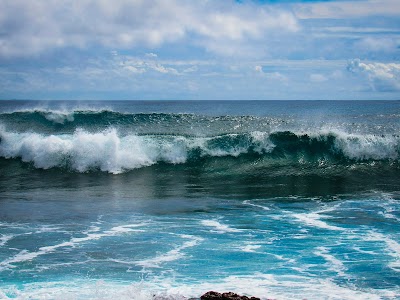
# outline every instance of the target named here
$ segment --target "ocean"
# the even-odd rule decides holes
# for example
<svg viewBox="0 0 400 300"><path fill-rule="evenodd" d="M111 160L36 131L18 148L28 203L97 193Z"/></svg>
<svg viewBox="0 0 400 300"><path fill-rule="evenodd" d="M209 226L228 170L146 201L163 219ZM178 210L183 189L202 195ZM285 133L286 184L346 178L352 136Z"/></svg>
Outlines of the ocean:
<svg viewBox="0 0 400 300"><path fill-rule="evenodd" d="M210 290L222 292L230 291L266 299L400 299L400 101L53 101L0 101L0 299L174 299L196 298Z"/></svg>

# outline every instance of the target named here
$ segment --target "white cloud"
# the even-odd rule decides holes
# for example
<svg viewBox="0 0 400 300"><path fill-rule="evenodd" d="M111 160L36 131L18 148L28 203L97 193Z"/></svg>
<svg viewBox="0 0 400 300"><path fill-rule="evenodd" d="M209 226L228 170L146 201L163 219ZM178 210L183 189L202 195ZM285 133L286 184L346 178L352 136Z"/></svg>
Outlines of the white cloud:
<svg viewBox="0 0 400 300"><path fill-rule="evenodd" d="M257 65L254 67L254 71L257 73L261 73L265 79L266 78L269 81L278 81L282 83L287 83L288 81L288 77L279 72L264 72L263 68L261 65Z"/></svg>
<svg viewBox="0 0 400 300"><path fill-rule="evenodd" d="M271 80L275 80L280 82L287 83L288 81L288 77L279 72L272 72L270 73L265 73L267 78L267 79Z"/></svg>
<svg viewBox="0 0 400 300"><path fill-rule="evenodd" d="M87 61L80 64L72 64L65 66L44 66L40 68L28 65L21 70L11 70L6 66L0 66L0 98L61 99L199 99L354 99L398 99L398 91L381 93L378 89L378 81L373 81L364 65L353 66L353 73L340 71L346 68L347 62L342 60L334 61L321 60L299 61L277 60L237 61L233 66L230 60L201 61L197 60L164 60L160 58L137 57L119 54ZM384 73L392 73L387 76L380 76L389 82L398 81L399 75L395 73L393 67L389 67ZM310 81L310 74L320 74L329 80L323 84ZM369 76L377 88L366 90L365 85L370 82ZM264 73L257 73L254 66L262 66ZM189 69L193 72L184 72ZM166 73L159 71L171 71Z"/></svg>
<svg viewBox="0 0 400 300"><path fill-rule="evenodd" d="M211 51L218 48L219 40L224 46L227 42L244 43L250 39L260 39L271 31L297 31L297 24L296 19L292 13L273 9L267 6L260 7L249 3L241 4L231 1L196 1L174 0L167 1L161 0L122 0L106 1L86 0L76 1L70 0L60 1L56 0L38 1L12 0L14 1L0 1L0 56L7 56L11 57L35 54L56 48L70 47L85 48L92 46L110 47L114 49L138 47L156 47L169 42L174 42L194 36L197 44L207 48Z"/></svg>
<svg viewBox="0 0 400 300"><path fill-rule="evenodd" d="M340 70L336 70L334 71L330 74L330 76L331 78L337 80L344 78L344 75L342 71Z"/></svg>
<svg viewBox="0 0 400 300"><path fill-rule="evenodd" d="M348 65L348 70L352 72L361 74L366 77L369 81L373 90L376 91L382 91L387 92L400 91L400 63L378 63L374 62L366 63L359 61L361 60L355 59L357 60L350 61Z"/></svg>
<svg viewBox="0 0 400 300"><path fill-rule="evenodd" d="M183 72L184 73L190 73L198 71L198 67L195 65L196 66L192 66L184 69Z"/></svg>
<svg viewBox="0 0 400 300"><path fill-rule="evenodd" d="M114 59L112 65L114 70L119 70L121 69L129 71L133 73L140 74L150 71L155 71L159 73L166 74L180 75L177 69L172 67L166 66L154 60L157 57L152 56L149 59L147 54L144 56L148 59L142 59L133 57L125 56L120 56Z"/></svg>
<svg viewBox="0 0 400 300"><path fill-rule="evenodd" d="M157 54L153 53L146 53L145 56L151 58L157 58L158 57Z"/></svg>
<svg viewBox="0 0 400 300"><path fill-rule="evenodd" d="M328 80L328 78L321 74L315 73L316 74L311 74L310 77L310 81L315 82L323 82Z"/></svg>
<svg viewBox="0 0 400 300"><path fill-rule="evenodd" d="M254 67L254 70L259 73L263 73L262 66L258 65Z"/></svg>
<svg viewBox="0 0 400 300"><path fill-rule="evenodd" d="M386 52L393 52L397 51L400 44L400 39L396 38L378 37L380 38L372 37L368 37L362 39L355 44L356 49L360 51Z"/></svg>
<svg viewBox="0 0 400 300"><path fill-rule="evenodd" d="M128 65L127 65L123 67L125 68L125 69L133 73L140 74L141 74L145 72L147 71L143 68L138 68L134 66Z"/></svg>
<svg viewBox="0 0 400 300"><path fill-rule="evenodd" d="M174 68L168 67L166 67L160 64L149 64L149 67L158 72L166 74L168 73L170 74L179 75L178 71Z"/></svg>
<svg viewBox="0 0 400 300"><path fill-rule="evenodd" d="M330 18L334 19L341 18L345 18L366 17L374 15L400 15L400 1L396 0L367 0L365 1L353 0L347 1L339 1L315 3L298 4L294 6L294 10L297 17L301 19L313 19Z"/></svg>

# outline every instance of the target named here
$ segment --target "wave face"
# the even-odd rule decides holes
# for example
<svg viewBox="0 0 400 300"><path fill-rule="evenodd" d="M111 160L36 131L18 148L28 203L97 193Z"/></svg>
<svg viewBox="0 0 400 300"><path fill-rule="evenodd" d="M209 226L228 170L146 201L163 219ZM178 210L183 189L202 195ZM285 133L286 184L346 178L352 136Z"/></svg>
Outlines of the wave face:
<svg viewBox="0 0 400 300"><path fill-rule="evenodd" d="M161 163L172 164L202 164L205 160L235 158L242 167L267 169L281 165L325 166L352 165L368 162L384 162L394 168L399 168L400 146L400 136L393 133L378 133L371 130L360 131L359 126L354 126L355 130L345 131L336 124L317 128L311 123L295 123L289 118L283 119L246 116L220 116L214 117L189 114L142 114L126 114L107 110L103 111L74 111L70 112L33 110L0 114L0 119L3 125L0 129L0 157L7 159L19 159L41 169L61 168L77 172L102 171L116 174Z"/></svg>

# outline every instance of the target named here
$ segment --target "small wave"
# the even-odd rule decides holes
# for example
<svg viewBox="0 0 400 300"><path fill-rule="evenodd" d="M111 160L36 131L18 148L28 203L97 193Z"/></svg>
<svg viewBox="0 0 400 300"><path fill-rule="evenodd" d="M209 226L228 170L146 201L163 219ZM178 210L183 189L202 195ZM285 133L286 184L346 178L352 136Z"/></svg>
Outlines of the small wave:
<svg viewBox="0 0 400 300"><path fill-rule="evenodd" d="M181 123L189 123L194 121L201 122L208 118L189 114L181 114L177 113L173 114L163 113L139 113L119 112L108 109L62 109L58 110L38 109L29 109L0 113L0 120L7 121L12 125L16 124L20 125L24 124L25 128L34 127L40 125L49 128L58 128L62 125L66 126L81 127L90 127L101 128L108 125L126 125L139 124L144 126L162 124L166 124L170 126ZM225 121L220 118L216 118L212 120Z"/></svg>

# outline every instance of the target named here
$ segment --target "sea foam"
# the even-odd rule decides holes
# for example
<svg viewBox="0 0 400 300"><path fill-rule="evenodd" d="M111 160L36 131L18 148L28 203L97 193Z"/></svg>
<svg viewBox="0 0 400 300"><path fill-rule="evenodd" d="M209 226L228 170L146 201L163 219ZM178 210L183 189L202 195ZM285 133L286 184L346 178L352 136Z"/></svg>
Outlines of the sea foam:
<svg viewBox="0 0 400 300"><path fill-rule="evenodd" d="M95 133L90 133L80 129L76 130L73 134L49 135L28 132L20 133L8 132L1 128L0 133L1 142L0 147L0 156L7 158L20 158L25 162L32 162L35 167L45 169L56 167L66 167L79 172L84 172L95 169L117 174L124 171L152 165L158 162L164 162L174 164L186 163L190 150L199 150L201 156L212 156L216 157L227 156L237 156L248 151L253 142L251 138L241 144L236 143L234 135L206 138L202 137L192 138L181 136L141 136L133 134L125 135L119 135L116 129L111 129ZM272 145L257 136L254 143L260 149L256 151L269 151ZM223 138L223 142L218 140Z"/></svg>
<svg viewBox="0 0 400 300"><path fill-rule="evenodd" d="M334 132L321 132L317 134L297 134L290 132L263 132L257 131L245 133L231 133L213 136L194 136L153 134L141 135L128 132L121 133L115 127L96 132L89 132L82 129L76 129L73 133L55 134L50 134L30 132L13 132L0 127L0 156L6 158L19 158L23 161L33 163L35 167L45 169L56 167L61 167L80 172L99 170L115 174L134 169L153 165L160 162L172 164L181 164L193 159L204 157L238 157L245 154L252 154L260 156L268 155L272 159L276 158L280 159L285 158L300 162L317 161L322 166L327 163L327 159L360 161L371 160L383 160L398 161L400 150L400 138L392 136L358 135Z"/></svg>

